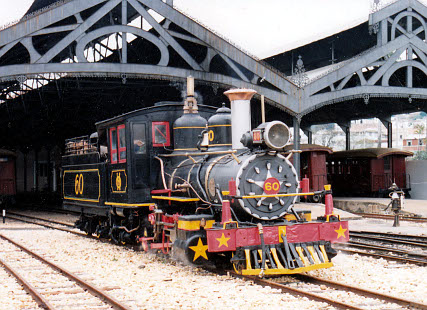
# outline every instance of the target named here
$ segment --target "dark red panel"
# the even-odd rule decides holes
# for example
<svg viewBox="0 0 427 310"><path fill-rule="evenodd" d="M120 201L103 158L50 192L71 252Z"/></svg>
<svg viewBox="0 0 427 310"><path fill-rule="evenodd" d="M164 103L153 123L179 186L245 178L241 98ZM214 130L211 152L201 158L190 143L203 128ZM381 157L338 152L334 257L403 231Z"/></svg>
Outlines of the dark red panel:
<svg viewBox="0 0 427 310"><path fill-rule="evenodd" d="M319 239L319 227L320 223L309 223L307 224L302 224L290 226L287 227L286 231L287 241L291 243L300 242L307 242L318 241Z"/></svg>
<svg viewBox="0 0 427 310"><path fill-rule="evenodd" d="M229 229L225 230L221 229L222 230L207 230L208 251L211 252L236 251L236 229Z"/></svg>

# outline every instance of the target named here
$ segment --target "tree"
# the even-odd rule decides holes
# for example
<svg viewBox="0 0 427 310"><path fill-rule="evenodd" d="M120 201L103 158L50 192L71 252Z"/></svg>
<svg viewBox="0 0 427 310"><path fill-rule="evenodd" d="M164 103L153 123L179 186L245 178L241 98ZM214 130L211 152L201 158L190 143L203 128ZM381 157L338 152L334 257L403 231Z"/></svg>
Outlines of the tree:
<svg viewBox="0 0 427 310"><path fill-rule="evenodd" d="M418 134L418 151L420 151L420 142L422 139L421 140L421 136L423 133L425 128L424 124L416 124L414 127L414 133L417 134Z"/></svg>
<svg viewBox="0 0 427 310"><path fill-rule="evenodd" d="M427 160L427 151L416 151L412 159L415 160Z"/></svg>

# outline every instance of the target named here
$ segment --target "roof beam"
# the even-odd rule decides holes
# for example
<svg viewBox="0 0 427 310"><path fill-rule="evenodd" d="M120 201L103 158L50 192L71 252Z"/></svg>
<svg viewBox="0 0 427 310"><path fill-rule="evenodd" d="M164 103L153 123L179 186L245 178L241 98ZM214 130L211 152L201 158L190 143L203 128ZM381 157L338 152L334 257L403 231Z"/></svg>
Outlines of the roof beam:
<svg viewBox="0 0 427 310"><path fill-rule="evenodd" d="M203 70L199 64L193 59L179 43L150 15L138 1L134 0L128 0L129 4L132 5L135 10L159 33L162 38L166 40L169 45L174 48L177 53L195 70Z"/></svg>
<svg viewBox="0 0 427 310"><path fill-rule="evenodd" d="M104 16L121 2L121 0L110 0L105 4L93 14L84 22L76 29L70 33L53 47L40 58L37 61L37 63L47 63L51 60L63 50L80 36L101 18Z"/></svg>
<svg viewBox="0 0 427 310"><path fill-rule="evenodd" d="M93 76L121 77L122 74L127 74L129 78L133 76L140 77L148 76L154 79L166 79L175 80L180 79L184 81L188 75L193 75L196 80L204 81L210 83L216 83L226 87L252 88L260 94L264 94L266 99L273 103L277 103L277 107L292 113L292 109L286 108L290 106L289 97L281 92L253 84L234 78L214 73L153 65L125 64L103 63L93 63L89 66L85 63L50 63L46 64L36 64L14 65L0 67L0 77L7 79L14 79L18 76L25 75L30 79L37 75L47 73L60 74L68 73L73 74Z"/></svg>
<svg viewBox="0 0 427 310"><path fill-rule="evenodd" d="M25 20L18 23L1 31L0 32L0 46L5 45L21 38L32 34L48 26L74 15L78 12L80 12L90 8L96 5L108 1L106 0L74 0L57 7Z"/></svg>
<svg viewBox="0 0 427 310"><path fill-rule="evenodd" d="M271 70L261 62L256 60L228 42L175 9L161 1L155 0L137 0L141 3L151 8L161 15L166 17L184 29L236 62L240 64L260 77L265 77L266 81L288 94L295 94L297 91L297 87L287 79L282 73Z"/></svg>

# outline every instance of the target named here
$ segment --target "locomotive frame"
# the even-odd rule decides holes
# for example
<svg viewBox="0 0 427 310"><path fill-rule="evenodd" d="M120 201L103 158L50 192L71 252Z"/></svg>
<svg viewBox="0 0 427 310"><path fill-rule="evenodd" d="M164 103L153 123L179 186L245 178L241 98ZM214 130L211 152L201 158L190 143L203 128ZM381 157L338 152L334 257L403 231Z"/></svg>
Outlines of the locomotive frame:
<svg viewBox="0 0 427 310"><path fill-rule="evenodd" d="M224 262L232 263L237 272L249 275L267 275L295 273L332 266L331 260L336 254L330 243L348 241L348 223L333 213L330 189L308 193L298 193L299 182L294 168L285 154L284 148L289 142L290 134L286 125L277 121L262 124L254 130L246 127L250 118L233 109L239 107L249 111L249 101L255 92L251 90L233 90L226 92L231 101L232 110L224 107L218 109L197 104L192 87L194 80L188 79L187 98L184 103L164 102L97 123L97 134L66 140L66 154L63 158L63 186L64 208L81 211L81 217L75 225L87 233L110 238L117 243L141 243L144 250L160 250L166 253L171 250L175 257L197 265ZM329 198L324 217L311 221L310 212L296 212L293 208L296 196L324 194Z"/></svg>

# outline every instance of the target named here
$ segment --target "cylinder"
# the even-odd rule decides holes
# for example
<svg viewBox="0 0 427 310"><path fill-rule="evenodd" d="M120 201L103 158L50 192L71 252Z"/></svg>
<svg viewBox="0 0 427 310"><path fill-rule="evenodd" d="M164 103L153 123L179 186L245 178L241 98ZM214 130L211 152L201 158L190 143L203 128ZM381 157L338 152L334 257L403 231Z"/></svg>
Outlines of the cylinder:
<svg viewBox="0 0 427 310"><path fill-rule="evenodd" d="M253 95L257 93L255 90L249 89L231 89L224 93L229 99L231 103L232 132L232 149L242 149L246 147L240 142L240 140L243 134L251 130L251 118L250 101Z"/></svg>

